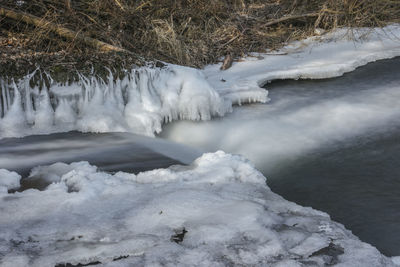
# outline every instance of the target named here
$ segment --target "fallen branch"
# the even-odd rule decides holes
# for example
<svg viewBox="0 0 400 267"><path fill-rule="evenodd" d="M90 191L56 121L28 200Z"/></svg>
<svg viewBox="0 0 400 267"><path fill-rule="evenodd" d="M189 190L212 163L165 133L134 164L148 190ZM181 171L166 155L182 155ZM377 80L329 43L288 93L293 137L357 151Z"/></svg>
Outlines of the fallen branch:
<svg viewBox="0 0 400 267"><path fill-rule="evenodd" d="M76 32L51 22L27 13L13 10L11 9L0 7L0 15L11 19L24 22L28 24L33 25L39 28L52 31L60 36L70 40L77 40L82 42L101 51L106 52L114 51L119 52L130 52L122 48L115 46L93 38L85 36L84 34Z"/></svg>
<svg viewBox="0 0 400 267"><path fill-rule="evenodd" d="M310 17L318 17L319 15L319 13L306 13L308 14L292 15L284 16L284 17L267 22L264 26L269 26L277 24L281 22L303 18Z"/></svg>

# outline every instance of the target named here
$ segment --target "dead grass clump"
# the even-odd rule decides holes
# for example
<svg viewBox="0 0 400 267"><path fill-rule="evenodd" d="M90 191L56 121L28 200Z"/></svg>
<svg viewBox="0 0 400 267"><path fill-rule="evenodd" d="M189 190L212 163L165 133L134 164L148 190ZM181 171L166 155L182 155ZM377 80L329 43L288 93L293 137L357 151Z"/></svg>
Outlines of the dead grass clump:
<svg viewBox="0 0 400 267"><path fill-rule="evenodd" d="M136 1L122 0L101 1L97 0L42 0L22 1L0 0L0 7L31 14L46 21L66 28L80 35L86 36L129 51L148 60L159 59L178 64L201 67L206 64L215 62L228 54L239 57L249 52L260 52L281 47L287 42L312 35L316 27L331 30L337 27L368 27L383 26L390 22L400 22L400 2L396 0L228 0L167 0L163 1L153 0L140 0ZM32 51L53 53L62 51L70 55L88 55L98 53L78 38L67 39L59 36L51 29L44 27L37 27L2 16L0 20L0 36L4 38L23 36L25 41L20 43L19 49L27 49ZM6 48L1 47L0 52L7 56Z"/></svg>

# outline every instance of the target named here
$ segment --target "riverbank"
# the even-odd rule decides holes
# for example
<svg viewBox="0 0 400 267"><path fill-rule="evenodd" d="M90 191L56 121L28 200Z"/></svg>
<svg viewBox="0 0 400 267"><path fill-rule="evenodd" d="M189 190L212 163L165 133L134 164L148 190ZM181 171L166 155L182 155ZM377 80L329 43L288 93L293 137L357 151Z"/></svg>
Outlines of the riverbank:
<svg viewBox="0 0 400 267"><path fill-rule="evenodd" d="M316 0L310 1L251 1L245 0L228 2L221 0L211 2L207 1L138 1L128 5L128 1L47 1L10 1L1 4L0 21L0 76L20 77L39 67L61 81L65 79L65 73L71 74L77 71L86 74L94 72L101 75L107 74L104 67L114 70L129 69L134 65L143 65L147 62L161 60L165 62L187 66L200 67L221 61L229 54L236 61L252 52L274 51L291 42L340 28L381 27L391 23L399 22L400 12L400 5L389 0L375 1ZM98 45L92 45L95 40L115 47L104 52Z"/></svg>
<svg viewBox="0 0 400 267"><path fill-rule="evenodd" d="M151 66L128 69L118 75L107 69L107 76L103 78L93 74L86 76L76 71L77 81L59 82L53 79L51 74L38 70L25 76L21 80L0 79L2 90L0 108L0 137L10 137L75 130L86 132L107 132L114 131L129 132L151 136L162 131L163 124L176 120L209 120L214 117L222 116L232 111L232 105L256 102L264 103L268 101L268 91L262 87L270 81L277 79L297 79L301 78L318 79L337 77L358 67L380 59L391 58L400 55L400 24L394 24L383 28L340 29L323 35L291 43L275 53L258 53L247 57L241 62L234 63L228 70L220 70L221 64L209 65L202 70L170 64L163 67ZM356 39L347 38L350 31Z"/></svg>

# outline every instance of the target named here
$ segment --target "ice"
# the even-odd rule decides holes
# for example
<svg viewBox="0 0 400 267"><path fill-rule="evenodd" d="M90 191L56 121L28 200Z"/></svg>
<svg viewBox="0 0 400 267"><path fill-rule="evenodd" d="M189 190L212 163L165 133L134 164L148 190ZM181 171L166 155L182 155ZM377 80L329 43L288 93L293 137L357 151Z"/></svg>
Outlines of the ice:
<svg viewBox="0 0 400 267"><path fill-rule="evenodd" d="M232 108L232 102L218 93L205 79L201 71L181 66L170 65L163 68L156 68L144 67L125 73L125 77L121 79L114 77L110 71L107 81L94 77L85 77L79 73L80 80L71 84L64 84L56 83L49 76L50 85L48 89L44 84L40 91L38 87L30 88L29 83L35 72L28 75L18 82L9 84L1 79L2 101L0 105L0 137L17 137L32 134L60 132L75 130L86 132L131 132L151 136L160 132L163 123L179 119L196 120L208 120L215 116L222 116Z"/></svg>
<svg viewBox="0 0 400 267"><path fill-rule="evenodd" d="M34 127L41 128L45 128L50 127L53 125L54 121L54 111L52 108L47 90L42 90L38 98L37 103L38 106L36 110Z"/></svg>
<svg viewBox="0 0 400 267"><path fill-rule="evenodd" d="M21 95L15 83L13 81L13 99L11 103L11 94L7 89L5 94L7 97L7 108L4 108L6 111L3 118L0 121L0 135L9 136L18 135L24 128L27 123L26 114L22 107L22 100ZM2 91L4 92L4 88Z"/></svg>
<svg viewBox="0 0 400 267"><path fill-rule="evenodd" d="M392 261L396 264L400 266L400 256L395 256L397 257L392 257Z"/></svg>
<svg viewBox="0 0 400 267"><path fill-rule="evenodd" d="M267 53L255 53L240 62L234 62L231 68L223 71L219 69L222 63L205 67L204 73L211 85L217 88L219 92L223 92L235 102L239 102L247 93L251 99L255 92L260 92L263 86L270 81L280 79L322 79L340 76L370 62L400 56L400 24L395 24L380 28L338 29L333 32L292 43L283 48L279 51Z"/></svg>
<svg viewBox="0 0 400 267"><path fill-rule="evenodd" d="M289 202L270 191L266 184L266 179L245 158L220 152L205 154L188 166L176 166L141 173L137 175L120 172L113 175L98 171L96 167L83 162L36 167L32 173L43 176L54 182L43 191L31 189L22 192L3 194L0 198L0 208L5 216L0 216L0 265L5 266L20 264L34 266L53 266L57 264L85 264L97 262L107 266L145 265L150 266L211 266L244 265L293 266L335 264L339 266L394 266L393 260L380 254L375 248L362 242L341 225L330 220L327 214ZM6 177L14 174L5 172Z"/></svg>
<svg viewBox="0 0 400 267"><path fill-rule="evenodd" d="M0 194L5 193L9 190L12 189L16 189L20 187L20 181L21 177L18 173L6 170L7 169L0 169Z"/></svg>

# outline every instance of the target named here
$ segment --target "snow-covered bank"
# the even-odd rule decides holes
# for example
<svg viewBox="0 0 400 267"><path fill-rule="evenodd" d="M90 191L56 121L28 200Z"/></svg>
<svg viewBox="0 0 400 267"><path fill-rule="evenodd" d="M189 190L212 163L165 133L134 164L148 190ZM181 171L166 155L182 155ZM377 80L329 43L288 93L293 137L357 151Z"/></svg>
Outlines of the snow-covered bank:
<svg viewBox="0 0 400 267"><path fill-rule="evenodd" d="M279 51L265 54L256 54L252 57L245 58L242 62L233 63L232 67L224 71L219 70L220 64L205 67L204 73L212 86L218 89L220 93L230 97L235 102L240 102L240 92L257 91L269 81L280 79L322 79L340 76L370 62L400 56L400 24L395 24L382 28L342 29L320 36L310 38L290 44Z"/></svg>
<svg viewBox="0 0 400 267"><path fill-rule="evenodd" d="M178 166L141 173L137 175L119 172L114 175L100 172L85 162L38 167L35 171L42 173L44 178L50 177L53 182L44 192L33 189L8 195L3 189L0 198L1 213L8 216L0 216L0 262L2 266L53 266L60 263L83 264L99 262L112 266L144 265L191 266L223 266L235 264L251 265L294 266L334 264L338 266L394 266L392 260L380 254L374 247L362 242L339 224L330 220L327 214L289 202L274 193L266 186L264 177L242 157L219 152L212 154L205 154L188 167ZM9 177L15 182L15 174L3 170L0 175Z"/></svg>
<svg viewBox="0 0 400 267"><path fill-rule="evenodd" d="M0 108L0 137L22 136L32 134L77 130L87 132L130 132L152 136L160 132L163 123L178 119L193 120L208 120L214 116L221 116L232 110L232 104L254 102L268 102L268 91L260 87L275 79L292 79L305 78L318 79L339 76L371 61L400 56L400 25L393 25L380 29L365 29L353 30L353 37L349 40L348 29L340 29L332 33L288 45L280 51L270 54L258 54L235 64L227 71L219 71L219 65L208 66L203 71L179 66L169 65L165 68L140 68L127 73L123 79L115 78L110 75L107 81L94 77L81 77L80 81L72 84L61 84L54 82L49 78L50 86L40 91L36 85L33 89L29 86L32 73L16 83L0 80L1 93Z"/></svg>

